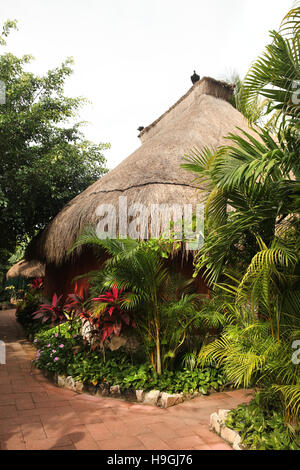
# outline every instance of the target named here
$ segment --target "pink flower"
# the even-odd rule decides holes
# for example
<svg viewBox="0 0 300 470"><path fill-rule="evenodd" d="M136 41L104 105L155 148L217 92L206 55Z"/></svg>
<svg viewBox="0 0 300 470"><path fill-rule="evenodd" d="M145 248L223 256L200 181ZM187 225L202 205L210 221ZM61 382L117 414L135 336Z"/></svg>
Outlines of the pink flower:
<svg viewBox="0 0 300 470"><path fill-rule="evenodd" d="M37 341L37 339L34 339L34 343L38 342Z"/></svg>
<svg viewBox="0 0 300 470"><path fill-rule="evenodd" d="M56 333L55 335L56 339L58 337L58 333Z"/></svg>
<svg viewBox="0 0 300 470"><path fill-rule="evenodd" d="M56 357L54 358L54 362L58 361L59 359L60 358Z"/></svg>
<svg viewBox="0 0 300 470"><path fill-rule="evenodd" d="M56 350L53 349L52 352L55 353L56 353Z"/></svg>
<svg viewBox="0 0 300 470"><path fill-rule="evenodd" d="M60 344L59 347L60 348L64 348L64 344Z"/></svg>
<svg viewBox="0 0 300 470"><path fill-rule="evenodd" d="M47 346L48 347L52 346L51 345L50 342Z"/></svg>

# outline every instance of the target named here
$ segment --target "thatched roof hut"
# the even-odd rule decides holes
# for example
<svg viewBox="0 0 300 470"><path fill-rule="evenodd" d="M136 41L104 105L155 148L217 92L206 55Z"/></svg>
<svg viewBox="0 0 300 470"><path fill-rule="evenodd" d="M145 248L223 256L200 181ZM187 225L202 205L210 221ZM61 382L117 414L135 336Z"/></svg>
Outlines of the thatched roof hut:
<svg viewBox="0 0 300 470"><path fill-rule="evenodd" d="M6 280L18 277L35 278L44 277L45 273L45 265L37 261L31 261L21 260L9 269L6 275Z"/></svg>
<svg viewBox="0 0 300 470"><path fill-rule="evenodd" d="M118 206L119 196L127 196L128 204L139 202L147 206L157 203L199 203L199 188L192 184L192 175L179 167L184 154L189 152L191 148L216 147L226 142L224 137L238 127L249 130L245 118L229 102L234 86L210 78L204 77L193 85L186 94L166 112L150 125L144 128L139 135L142 145L119 165L68 203L29 248L27 255L28 259L35 259L58 266L69 260L68 250L85 226L97 223L96 208L101 204L112 204Z"/></svg>

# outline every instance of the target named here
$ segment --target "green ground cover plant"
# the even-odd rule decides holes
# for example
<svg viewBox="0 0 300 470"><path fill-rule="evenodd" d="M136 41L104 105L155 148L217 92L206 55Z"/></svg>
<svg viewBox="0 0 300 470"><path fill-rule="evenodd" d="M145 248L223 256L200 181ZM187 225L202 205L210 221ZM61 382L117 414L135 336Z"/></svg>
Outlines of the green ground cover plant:
<svg viewBox="0 0 300 470"><path fill-rule="evenodd" d="M300 429L287 428L283 414L280 408L270 409L265 409L254 399L248 405L244 404L240 405L229 413L226 422L226 426L238 432L242 439L242 443L247 449L256 450L300 450Z"/></svg>
<svg viewBox="0 0 300 470"><path fill-rule="evenodd" d="M40 330L35 336L34 343L37 348L37 356L33 363L36 367L50 372L72 376L75 380L96 385L104 384L111 385L119 385L121 390L134 389L141 389L147 391L154 389L171 393L192 393L196 391L205 394L212 390L216 391L226 385L226 378L222 369L213 365L203 368L195 368L191 370L187 368L173 371L164 371L160 376L153 368L150 362L142 362L123 351L107 351L104 359L100 350L91 350L90 345L85 342L80 333L79 325L71 331L68 322L62 325Z"/></svg>

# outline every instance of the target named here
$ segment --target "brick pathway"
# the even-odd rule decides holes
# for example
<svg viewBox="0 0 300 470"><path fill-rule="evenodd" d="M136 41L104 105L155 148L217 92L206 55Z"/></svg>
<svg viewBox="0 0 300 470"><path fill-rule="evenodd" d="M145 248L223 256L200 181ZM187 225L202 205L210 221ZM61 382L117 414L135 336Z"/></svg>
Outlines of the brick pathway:
<svg viewBox="0 0 300 470"><path fill-rule="evenodd" d="M30 375L30 362L35 354L34 348L24 337L23 330L15 319L14 310L0 311L0 338L6 342L6 365L0 365L0 450L30 449L34 450L45 449L82 449L91 450L95 449L160 450L168 449L175 450L189 449L212 450L231 449L224 441L209 430L209 415L220 408L232 408L243 401L249 401L249 394L243 390L215 394L205 397L201 397L165 410L160 408L137 404L109 398L100 398L84 394L80 395L68 390L61 389L48 382L40 372L36 370Z"/></svg>

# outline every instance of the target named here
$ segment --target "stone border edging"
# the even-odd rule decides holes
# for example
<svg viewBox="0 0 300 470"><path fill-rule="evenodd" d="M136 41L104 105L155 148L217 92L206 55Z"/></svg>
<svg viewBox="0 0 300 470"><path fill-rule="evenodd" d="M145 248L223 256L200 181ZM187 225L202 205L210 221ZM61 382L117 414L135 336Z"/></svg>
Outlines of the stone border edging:
<svg viewBox="0 0 300 470"><path fill-rule="evenodd" d="M210 429L212 430L232 446L234 450L245 450L241 442L241 436L235 431L229 428L225 424L228 413L232 410L220 409L216 412L215 412L210 415Z"/></svg>
<svg viewBox="0 0 300 470"><path fill-rule="evenodd" d="M85 384L79 381L75 381L72 376L67 376L56 374L52 374L46 370L42 370L43 374L61 388L65 388L73 391L77 393L87 393L91 395L95 395L101 397L109 396L112 398L121 398L138 402L139 403L152 406L157 406L163 408L167 408L202 395L199 391L192 394L187 393L169 394L166 392L162 392L158 390L151 390L148 392L141 390L127 390L122 393L119 385L110 386L106 384L92 385L94 384Z"/></svg>

